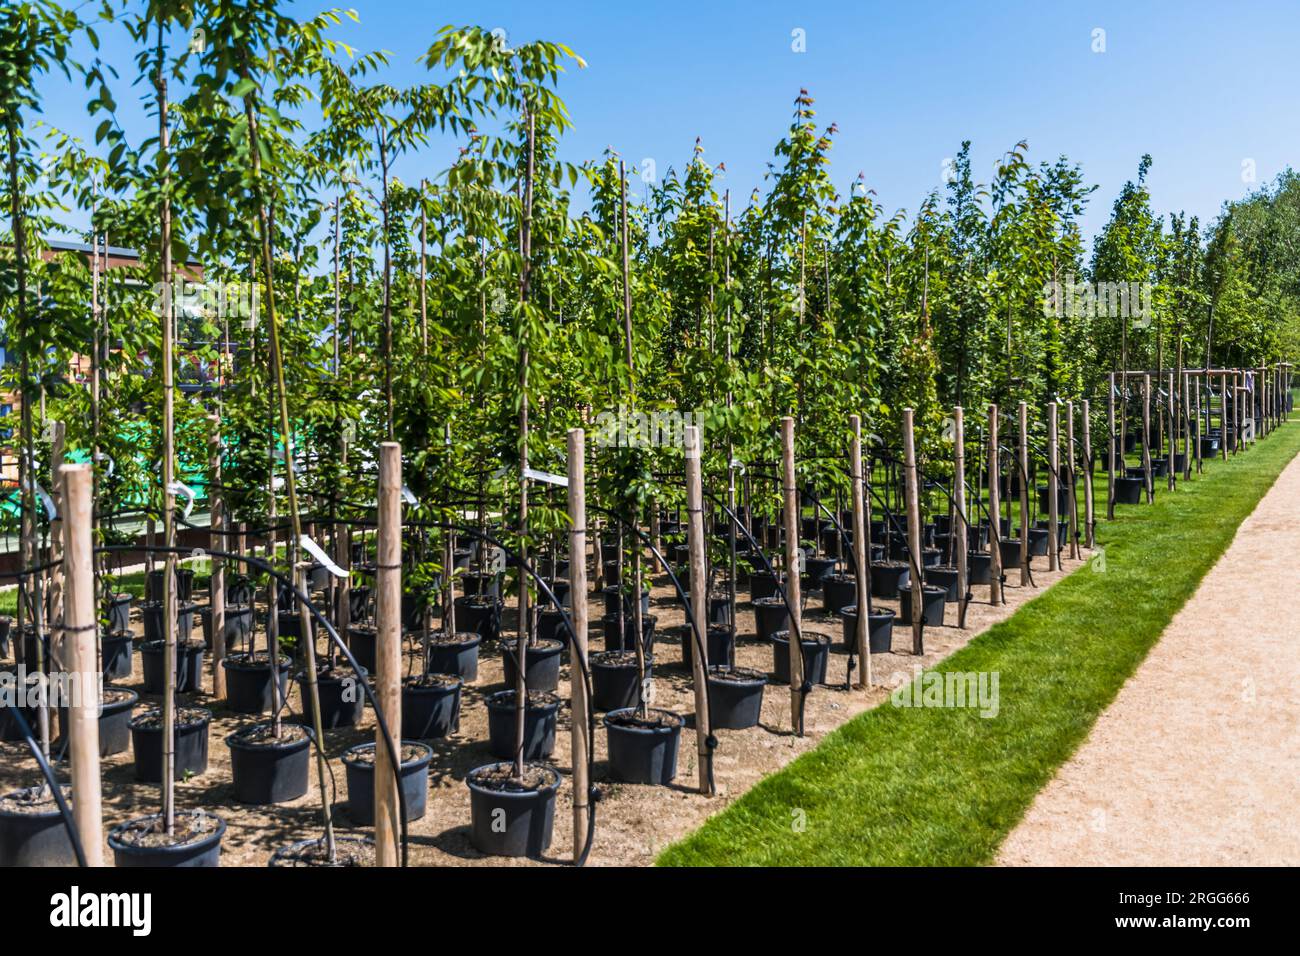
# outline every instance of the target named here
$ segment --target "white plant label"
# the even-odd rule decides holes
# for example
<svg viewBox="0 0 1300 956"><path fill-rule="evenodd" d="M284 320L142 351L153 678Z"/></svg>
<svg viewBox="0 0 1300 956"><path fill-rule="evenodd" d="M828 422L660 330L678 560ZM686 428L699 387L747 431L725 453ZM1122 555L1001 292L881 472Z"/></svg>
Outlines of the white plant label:
<svg viewBox="0 0 1300 956"><path fill-rule="evenodd" d="M173 481L168 487L169 492L174 495L179 495L187 499L183 512L184 517L188 519L190 516L195 502L196 494L194 490L180 481Z"/></svg>
<svg viewBox="0 0 1300 956"><path fill-rule="evenodd" d="M330 574L338 578L348 578L348 572L339 567L317 543L305 534L300 537L300 546L328 570Z"/></svg>

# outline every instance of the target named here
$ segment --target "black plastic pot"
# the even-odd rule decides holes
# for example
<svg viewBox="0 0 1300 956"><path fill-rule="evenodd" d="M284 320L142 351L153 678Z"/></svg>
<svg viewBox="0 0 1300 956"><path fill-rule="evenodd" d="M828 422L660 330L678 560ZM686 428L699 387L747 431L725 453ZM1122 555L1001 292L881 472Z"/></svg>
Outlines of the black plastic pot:
<svg viewBox="0 0 1300 956"><path fill-rule="evenodd" d="M356 726L363 716L366 698L363 684L367 676L366 672L354 673L349 665L332 667L322 662L318 664L317 681L317 693L320 701L322 730ZM303 707L303 721L309 726L314 726L314 717L307 680L307 674L305 670L296 675Z"/></svg>
<svg viewBox="0 0 1300 956"><path fill-rule="evenodd" d="M559 640L567 646L569 642L569 633L563 626L564 615L561 611L552 607L542 608L538 613L535 634L540 639L552 639Z"/></svg>
<svg viewBox="0 0 1300 956"><path fill-rule="evenodd" d="M30 672L35 673L38 654L38 646L34 627L30 624L24 626L22 634L23 660ZM39 644L39 653L43 672L47 674L51 671L50 631L46 630L42 632Z"/></svg>
<svg viewBox="0 0 1300 956"><path fill-rule="evenodd" d="M177 643L176 654L176 691L182 693L191 693L201 690L204 652L204 646L201 640L186 641ZM164 671L164 643L160 640L143 642L140 647L145 694L162 694L165 686Z"/></svg>
<svg viewBox="0 0 1300 956"><path fill-rule="evenodd" d="M605 601L605 616L615 616L626 607L626 612L629 616L632 612L632 602L628 599L631 595L625 595L619 587L606 587L601 591ZM650 590L643 590L641 596L642 614L649 614L650 598Z"/></svg>
<svg viewBox="0 0 1300 956"><path fill-rule="evenodd" d="M635 621L631 616L624 618L620 629L619 617L607 616L601 619L606 651L627 650L635 650L633 639L635 628ZM657 620L656 615L642 614L642 638L643 646L650 646Z"/></svg>
<svg viewBox="0 0 1300 956"><path fill-rule="evenodd" d="M707 627L705 640L707 644L707 659L710 665L730 666L734 661L734 644L735 632L729 627L718 625ZM688 625L680 625L673 629L680 635L682 652L681 657L682 666L689 670L693 667L693 657L695 642L692 628Z"/></svg>
<svg viewBox="0 0 1300 956"><path fill-rule="evenodd" d="M376 743L370 742L356 745L345 751L342 757L345 766L349 816L357 825L368 826L374 825L375 755ZM428 768L434 753L430 747L417 741L403 739L400 749L417 748L419 755L411 759L402 759L399 774L405 805L405 820L409 822L421 819L426 813L428 788ZM367 755L370 759L358 759L359 755Z"/></svg>
<svg viewBox="0 0 1300 956"><path fill-rule="evenodd" d="M1115 476L1114 485L1115 503L1120 504L1126 504L1135 505L1141 503L1145 486L1145 480L1141 477Z"/></svg>
<svg viewBox="0 0 1300 956"><path fill-rule="evenodd" d="M212 716L209 711L199 708L184 708L178 710L175 727L175 774L177 779L205 773L208 761L208 734ZM129 725L134 755L136 779L141 782L158 783L162 780L163 756L161 722L156 726L147 726L146 722L156 710L150 709L132 718Z"/></svg>
<svg viewBox="0 0 1300 956"><path fill-rule="evenodd" d="M945 588L945 602L950 603L956 603L960 597L958 590L958 569L954 567L947 567L937 566L924 569L924 584Z"/></svg>
<svg viewBox="0 0 1300 956"><path fill-rule="evenodd" d="M827 575L823 580L822 585L823 609L826 613L833 614L837 613L843 608L857 601L857 583L856 576L847 573Z"/></svg>
<svg viewBox="0 0 1300 956"><path fill-rule="evenodd" d="M304 795L308 788L311 737L305 732L281 740L257 737L270 725L254 724L228 735L225 741L230 750L234 797L241 803L263 805L290 802ZM282 724L283 730L300 729L297 724Z"/></svg>
<svg viewBox="0 0 1300 956"><path fill-rule="evenodd" d="M777 580L773 573L765 570L755 570L750 576L749 582L751 601L757 601L764 598L772 597L778 593L778 585Z"/></svg>
<svg viewBox="0 0 1300 956"><path fill-rule="evenodd" d="M236 575L229 579L226 585L226 604L231 605L247 605L253 603L254 593L254 588L250 580L245 575Z"/></svg>
<svg viewBox="0 0 1300 956"><path fill-rule="evenodd" d="M105 604L105 614L107 618L109 632L130 631L130 611L135 597L129 593L116 593Z"/></svg>
<svg viewBox="0 0 1300 956"><path fill-rule="evenodd" d="M558 579L547 580L546 583L562 607L567 607L569 604L569 595L571 586L569 580ZM549 605L549 600L539 596L539 600Z"/></svg>
<svg viewBox="0 0 1300 956"><path fill-rule="evenodd" d="M0 657L8 656L10 652L10 634L13 622L12 618L5 616L0 616Z"/></svg>
<svg viewBox="0 0 1300 956"><path fill-rule="evenodd" d="M466 781L471 793L471 842L480 853L497 856L539 856L550 847L554 820L555 800L560 783L560 775L550 767L529 767L543 774L543 783L536 789L502 789L483 785L482 778L487 773L499 773L509 765L496 764L477 768L467 776Z"/></svg>
<svg viewBox="0 0 1300 956"><path fill-rule="evenodd" d="M924 621L927 626L941 626L944 622L946 589L941 587L924 586L922 598L923 603L922 612ZM911 610L912 602L912 593L910 588L900 589L899 595L900 609L899 617L902 624L909 626L912 622Z"/></svg>
<svg viewBox="0 0 1300 956"><path fill-rule="evenodd" d="M135 691L128 688L105 685L104 692L114 691L127 696L115 700L102 702L98 719L100 756L105 757L125 752L129 749L131 712L140 697ZM59 720L65 742L68 736L69 716L68 708L59 708Z"/></svg>
<svg viewBox="0 0 1300 956"><path fill-rule="evenodd" d="M773 634L784 629L789 626L789 612L784 598L780 596L774 596L753 601L756 628L756 632L760 640L770 640Z"/></svg>
<svg viewBox="0 0 1300 956"><path fill-rule="evenodd" d="M991 554L986 552L968 551L967 560L968 584L973 585L987 585L991 583Z"/></svg>
<svg viewBox="0 0 1300 956"><path fill-rule="evenodd" d="M1002 567L1004 571L1014 568L1019 568L1021 559L1021 543L1019 538L1001 537L999 541L999 545ZM1033 552L1031 546L1029 554L1032 561Z"/></svg>
<svg viewBox="0 0 1300 956"><path fill-rule="evenodd" d="M1168 457L1160 456L1151 458L1151 466L1153 478L1167 477L1168 473Z"/></svg>
<svg viewBox="0 0 1300 956"><path fill-rule="evenodd" d="M0 867L59 867L76 865L76 857L64 820L55 803L50 802L50 809L39 812L29 812L8 809L0 802ZM23 800L37 798L44 787L38 786L10 792L4 797ZM71 787L64 786L63 794L70 811L72 807Z"/></svg>
<svg viewBox="0 0 1300 956"><path fill-rule="evenodd" d="M161 604L153 602L142 605L142 617L144 628L144 638L146 642L153 641L160 641L164 638L163 627L163 610ZM192 628L194 607L187 605L178 606L177 626L177 639L181 641L189 641Z"/></svg>
<svg viewBox="0 0 1300 956"><path fill-rule="evenodd" d="M934 567L940 565L943 555L939 548L925 548L922 552L922 568Z"/></svg>
<svg viewBox="0 0 1300 956"><path fill-rule="evenodd" d="M759 671L746 668L732 668L710 667L707 680L710 724L713 729L744 729L758 725L761 710L763 690L767 683L767 675Z"/></svg>
<svg viewBox="0 0 1300 956"><path fill-rule="evenodd" d="M253 628L253 608L250 604L226 606L224 610L223 632L227 652L242 648ZM210 605L199 610L200 621L205 645L209 650L213 647L212 614Z"/></svg>
<svg viewBox="0 0 1300 956"><path fill-rule="evenodd" d="M544 759L552 753L555 743L557 714L560 706L560 698L548 693L536 692L529 695L525 713L524 760ZM513 759L515 752L515 724L516 716L515 693L511 688L487 696L485 700L488 712L490 753L501 759Z"/></svg>
<svg viewBox="0 0 1300 956"><path fill-rule="evenodd" d="M910 583L910 572L907 564L900 562L885 562L871 566L871 592L874 597L895 598L900 588L906 586Z"/></svg>
<svg viewBox="0 0 1300 956"><path fill-rule="evenodd" d="M525 683L529 690L552 692L558 687L562 652L564 646L559 640L539 641L531 646L526 646L525 665ZM500 641L505 683L507 687L514 687L517 680L517 639Z"/></svg>
<svg viewBox="0 0 1300 956"><path fill-rule="evenodd" d="M1060 482L1057 489L1058 509L1058 515L1067 513L1069 506L1069 491L1068 482ZM1039 512L1045 515L1050 513L1050 487L1046 485L1037 486Z"/></svg>
<svg viewBox="0 0 1300 956"><path fill-rule="evenodd" d="M607 731L610 776L614 779L624 782L667 786L675 778L681 731L684 721L680 716L668 711L652 709L648 711L649 720L641 719L635 707L609 712L603 720Z"/></svg>
<svg viewBox="0 0 1300 956"><path fill-rule="evenodd" d="M454 675L458 676L466 683L473 683L477 678L479 652L482 640L480 635L472 631L458 631L454 634L455 641L444 640L442 631L433 633L427 646L426 671L430 673Z"/></svg>
<svg viewBox="0 0 1300 956"><path fill-rule="evenodd" d="M128 631L117 631L101 636L101 663L103 676L108 680L127 678L131 676L134 646L132 633Z"/></svg>
<svg viewBox="0 0 1300 956"><path fill-rule="evenodd" d="M804 572L801 578L801 584L807 591L819 590L822 586L823 579L832 572L836 563L836 558L807 556L804 563Z"/></svg>
<svg viewBox="0 0 1300 956"><path fill-rule="evenodd" d="M1200 440L1200 457L1203 459L1212 457L1218 454L1219 448L1219 439L1216 437L1203 435Z"/></svg>
<svg viewBox="0 0 1300 956"><path fill-rule="evenodd" d="M444 738L458 729L461 697L463 682L458 676L442 673L407 678L403 683L401 701L403 734L416 739Z"/></svg>
<svg viewBox="0 0 1300 956"><path fill-rule="evenodd" d="M347 629L347 641L349 649L358 664L368 672L373 672L376 668L377 663L376 654L377 630L373 625L359 624L352 624Z"/></svg>
<svg viewBox="0 0 1300 956"><path fill-rule="evenodd" d="M814 684L825 684L832 640L829 635L803 630L800 640L805 681ZM784 630L776 633L771 638L773 650L773 681L777 683L790 683L790 661L789 632Z"/></svg>
<svg viewBox="0 0 1300 956"><path fill-rule="evenodd" d="M182 603L190 601L192 597L194 574L192 569L176 566L175 571L176 590L178 601ZM165 568L150 571L146 579L146 597L149 602L161 602L164 597L164 582Z"/></svg>
<svg viewBox="0 0 1300 956"><path fill-rule="evenodd" d="M471 595L455 599L457 629L478 633L484 640L493 641L499 638L502 605L499 599L491 597L482 597Z"/></svg>
<svg viewBox="0 0 1300 956"><path fill-rule="evenodd" d="M1183 452L1178 452L1173 455L1174 469L1177 474L1185 473L1187 461L1187 455Z"/></svg>
<svg viewBox="0 0 1300 956"><path fill-rule="evenodd" d="M124 834L131 828L146 823L156 823L160 817L155 816L134 819L116 827L109 833L108 844L114 855L114 866L121 868L192 867L219 867L220 843L226 829L225 821L214 814L199 810L187 811L193 814L200 814L214 821L211 831L198 839L180 845L145 846L125 841Z"/></svg>
<svg viewBox="0 0 1300 956"><path fill-rule="evenodd" d="M589 662L592 686L592 705L596 711L609 711L640 706L641 701L641 685L638 679L638 670L635 651L607 651L590 655ZM651 675L653 662L647 658L646 665L647 678Z"/></svg>
<svg viewBox="0 0 1300 956"><path fill-rule="evenodd" d="M894 612L886 608L876 608L871 611L868 618L868 649L871 654L890 653L892 646L892 629L895 618ZM856 634L858 623L857 605L853 605L844 609L840 613L842 624L842 637L847 650L856 651Z"/></svg>
<svg viewBox="0 0 1300 956"><path fill-rule="evenodd" d="M1049 534L1048 529L1035 527L1028 530L1030 549L1030 555L1036 557L1048 556L1049 548Z"/></svg>
<svg viewBox="0 0 1300 956"><path fill-rule="evenodd" d="M257 658L250 660L247 654L242 653L229 656L223 660L222 666L226 674L227 684L226 706L234 712L248 714L260 714L270 711L272 704L272 692L269 659L265 652L258 652ZM287 676L291 663L290 657L282 654L279 658L279 671L278 676L280 697L282 701L287 695Z"/></svg>

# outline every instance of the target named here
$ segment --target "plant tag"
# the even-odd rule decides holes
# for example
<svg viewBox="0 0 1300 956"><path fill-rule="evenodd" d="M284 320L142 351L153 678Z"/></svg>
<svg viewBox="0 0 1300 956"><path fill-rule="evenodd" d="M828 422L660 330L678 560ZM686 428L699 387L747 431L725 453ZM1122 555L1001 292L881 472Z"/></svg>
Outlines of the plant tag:
<svg viewBox="0 0 1300 956"><path fill-rule="evenodd" d="M340 578L348 578L348 572L340 568L316 542L305 534L300 537L300 545L317 561L321 564L334 576Z"/></svg>
<svg viewBox="0 0 1300 956"><path fill-rule="evenodd" d="M558 475L538 470L528 468L524 470L524 476L530 479L562 487L568 487L568 481L567 476Z"/></svg>
<svg viewBox="0 0 1300 956"><path fill-rule="evenodd" d="M418 505L419 501L407 485L403 484L401 488L401 495L404 502L410 505Z"/></svg>
<svg viewBox="0 0 1300 956"><path fill-rule="evenodd" d="M186 504L183 512L184 518L189 518L193 508L196 496L195 491L180 481L173 481L168 488L169 492L174 495L180 495L186 499Z"/></svg>
<svg viewBox="0 0 1300 956"><path fill-rule="evenodd" d="M58 517L54 503L51 497L41 486L38 482L33 481L33 485L34 491L42 503L46 511L48 520L53 521Z"/></svg>

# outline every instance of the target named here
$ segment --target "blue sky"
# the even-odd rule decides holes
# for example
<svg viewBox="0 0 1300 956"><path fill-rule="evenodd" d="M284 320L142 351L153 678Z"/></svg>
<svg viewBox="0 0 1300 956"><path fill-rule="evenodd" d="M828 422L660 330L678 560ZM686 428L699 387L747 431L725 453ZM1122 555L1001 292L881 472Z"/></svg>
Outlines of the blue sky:
<svg viewBox="0 0 1300 956"><path fill-rule="evenodd" d="M710 161L727 163L722 184L742 199L761 181L773 147L789 124L793 98L803 86L817 99L818 120L840 126L833 152L833 176L843 189L861 169L887 209L915 209L926 192L942 185L943 162L969 137L976 176L985 181L998 157L1021 138L1030 142L1030 159L1051 160L1063 153L1082 166L1088 182L1100 185L1083 225L1090 236L1106 221L1112 200L1145 151L1155 158L1149 182L1157 211L1186 210L1207 222L1225 201L1266 183L1300 156L1300 131L1293 102L1300 85L1300 3L1262 2L1245 5L1201 2L793 3L571 2L407 2L403 0L353 0L361 23L346 22L334 35L362 50L385 49L393 59L388 81L400 85L424 81L428 74L415 62L444 23L504 28L511 43L540 37L566 43L587 60L587 69L572 71L560 87L577 127L566 137L565 158L581 162L612 146L633 163L652 158L660 171L685 162L698 135ZM84 117L85 92L53 78L47 83L46 119L89 138L94 125ZM409 181L446 169L450 146L400 160L395 171ZM106 54L130 77L130 48L108 32ZM324 6L297 2L304 15ZM805 52L796 52L796 31L802 31Z"/></svg>

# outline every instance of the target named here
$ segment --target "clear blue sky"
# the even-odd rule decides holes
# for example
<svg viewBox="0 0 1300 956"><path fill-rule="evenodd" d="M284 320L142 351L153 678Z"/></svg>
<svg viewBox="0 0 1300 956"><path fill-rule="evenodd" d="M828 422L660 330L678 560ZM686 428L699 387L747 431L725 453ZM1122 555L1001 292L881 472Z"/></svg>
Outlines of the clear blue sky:
<svg viewBox="0 0 1300 956"><path fill-rule="evenodd" d="M566 139L565 158L581 162L612 146L633 163L652 157L660 170L686 162L696 137L701 136L709 161L727 163L722 183L741 199L760 184L773 147L789 123L794 95L804 86L815 96L819 121L839 123L832 170L842 189L861 169L887 209L915 209L925 192L942 185L943 161L971 138L976 175L985 182L998 156L1022 138L1029 142L1031 160L1050 160L1062 153L1082 165L1087 181L1100 185L1083 226L1090 237L1106 220L1112 200L1145 151L1155 157L1149 184L1159 213L1184 209L1207 222L1227 200L1262 185L1300 157L1295 99L1300 86L1300 4L1280 2L961 2L687 3L664 0L635 3L353 0L361 24L346 22L334 35L362 50L385 49L393 55L389 81L400 86L421 81L427 73L415 62L444 23L506 29L510 42L539 38L565 42L588 61L587 69L572 72L560 87L577 127ZM46 118L89 139L94 127L84 116L85 92L52 78L47 85ZM408 181L446 169L451 150L400 162L396 172ZM108 36L105 48L128 78L132 70L124 41ZM806 52L793 51L795 29L803 31ZM1254 163L1254 183L1242 178L1246 161ZM1104 52L1095 52L1097 29L1104 30ZM304 15L326 5L297 2Z"/></svg>

